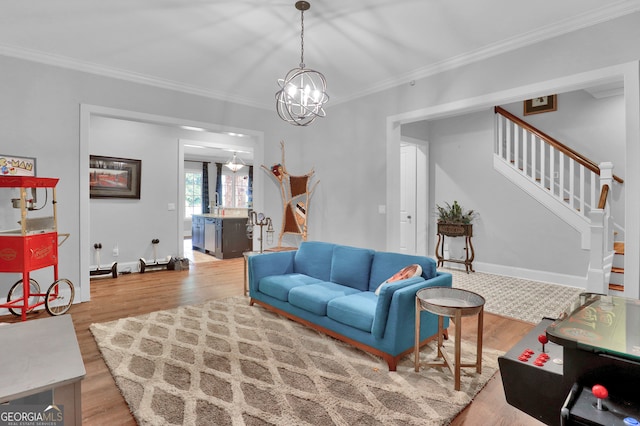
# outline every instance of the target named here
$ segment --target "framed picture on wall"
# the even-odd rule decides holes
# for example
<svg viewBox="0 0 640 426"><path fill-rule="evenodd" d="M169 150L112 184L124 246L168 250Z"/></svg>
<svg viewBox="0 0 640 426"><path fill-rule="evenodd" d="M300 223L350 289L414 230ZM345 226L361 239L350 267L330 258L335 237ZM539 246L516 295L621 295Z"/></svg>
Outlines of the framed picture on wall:
<svg viewBox="0 0 640 426"><path fill-rule="evenodd" d="M528 115L547 112L553 111L557 111L557 95L553 95L538 97L524 101L524 115Z"/></svg>
<svg viewBox="0 0 640 426"><path fill-rule="evenodd" d="M89 174L90 198L117 198L140 199L141 165L141 160L99 156L90 155Z"/></svg>

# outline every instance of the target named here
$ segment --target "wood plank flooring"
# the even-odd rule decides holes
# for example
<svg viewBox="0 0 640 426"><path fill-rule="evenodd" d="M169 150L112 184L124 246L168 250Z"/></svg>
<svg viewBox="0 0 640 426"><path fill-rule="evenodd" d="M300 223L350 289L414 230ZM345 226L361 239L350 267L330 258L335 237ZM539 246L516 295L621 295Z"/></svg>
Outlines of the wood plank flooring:
<svg viewBox="0 0 640 426"><path fill-rule="evenodd" d="M83 421L85 425L136 425L131 414L104 362L89 330L91 324L201 302L210 299L218 299L243 294L243 258L204 263L191 263L189 271L157 271L140 274L120 275L116 280L109 276L93 279L91 283L91 301L73 306L69 312L72 316L87 374L82 383L82 405ZM471 404L454 420L453 425L510 425L535 426L541 423L507 404L504 397L501 379L498 372ZM485 314L484 325L484 346L506 351L531 329L534 325L490 314ZM462 334L465 339L474 339L476 328L475 317L462 318ZM16 318L12 316L2 316L0 322L17 322ZM44 312L31 314L29 318L43 318L48 315Z"/></svg>

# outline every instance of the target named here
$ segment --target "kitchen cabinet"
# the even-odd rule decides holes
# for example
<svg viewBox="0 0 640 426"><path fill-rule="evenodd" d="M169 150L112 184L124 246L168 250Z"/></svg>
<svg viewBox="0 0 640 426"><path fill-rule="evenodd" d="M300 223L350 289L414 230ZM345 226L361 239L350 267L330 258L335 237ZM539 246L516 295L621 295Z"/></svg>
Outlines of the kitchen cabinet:
<svg viewBox="0 0 640 426"><path fill-rule="evenodd" d="M252 250L252 241L247 238L246 233L246 227L248 218L216 218L216 229L215 256L220 259L225 259L241 257L243 252Z"/></svg>
<svg viewBox="0 0 640 426"><path fill-rule="evenodd" d="M247 238L246 231L247 217L223 217L211 214L204 215L192 215L192 247L220 259L225 259L241 257L243 252L252 250L252 241Z"/></svg>

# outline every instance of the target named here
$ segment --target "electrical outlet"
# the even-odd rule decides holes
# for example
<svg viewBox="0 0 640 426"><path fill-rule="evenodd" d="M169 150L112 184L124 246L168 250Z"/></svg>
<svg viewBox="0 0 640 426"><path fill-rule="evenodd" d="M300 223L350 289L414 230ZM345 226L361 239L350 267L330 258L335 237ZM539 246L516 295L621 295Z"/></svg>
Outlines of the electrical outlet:
<svg viewBox="0 0 640 426"><path fill-rule="evenodd" d="M113 248L113 257L117 257L119 254L119 249L117 245Z"/></svg>

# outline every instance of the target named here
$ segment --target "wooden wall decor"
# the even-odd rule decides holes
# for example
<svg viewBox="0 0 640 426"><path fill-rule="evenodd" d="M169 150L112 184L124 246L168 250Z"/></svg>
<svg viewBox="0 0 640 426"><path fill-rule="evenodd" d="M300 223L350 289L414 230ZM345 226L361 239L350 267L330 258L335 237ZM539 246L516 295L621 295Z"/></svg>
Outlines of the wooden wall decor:
<svg viewBox="0 0 640 426"><path fill-rule="evenodd" d="M290 175L285 166L285 152L284 141L281 140L282 162L274 165L269 168L263 165L261 167L275 179L279 183L283 205L283 219L278 242L278 246L281 246L284 234L289 234L300 235L303 241L307 241L307 224L309 205L314 191L319 181L314 182L312 186L310 186L315 173L313 169L305 175L299 176Z"/></svg>

